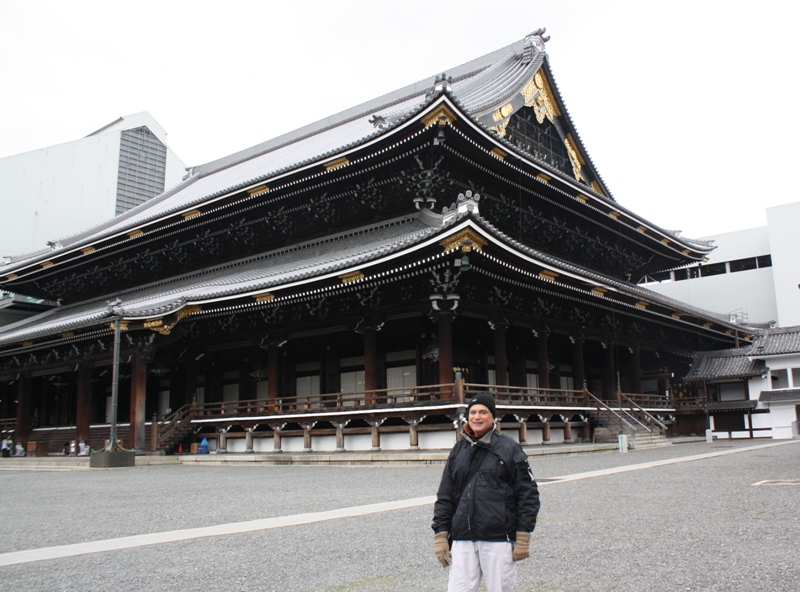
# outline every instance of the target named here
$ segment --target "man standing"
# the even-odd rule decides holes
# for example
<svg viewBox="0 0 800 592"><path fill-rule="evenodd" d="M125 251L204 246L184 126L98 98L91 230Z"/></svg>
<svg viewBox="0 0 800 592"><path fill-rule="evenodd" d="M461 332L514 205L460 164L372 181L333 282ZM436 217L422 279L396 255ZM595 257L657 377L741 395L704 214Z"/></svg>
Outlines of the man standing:
<svg viewBox="0 0 800 592"><path fill-rule="evenodd" d="M538 489L529 466L527 456L520 445L510 438L497 432L495 427L496 411L495 401L489 393L479 393L469 401L467 409L468 422L462 430L462 437L452 449L444 469L434 508L433 528L436 555L444 567L451 566L447 592L478 592L482 577L489 592L512 592L516 586L517 572L515 561L529 557L529 542L540 506Z"/></svg>

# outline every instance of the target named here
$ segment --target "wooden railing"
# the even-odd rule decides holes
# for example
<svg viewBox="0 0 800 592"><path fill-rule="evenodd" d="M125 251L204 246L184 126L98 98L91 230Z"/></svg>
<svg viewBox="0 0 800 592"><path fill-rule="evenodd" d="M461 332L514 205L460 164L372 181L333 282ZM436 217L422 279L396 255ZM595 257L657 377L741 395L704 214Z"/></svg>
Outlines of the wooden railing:
<svg viewBox="0 0 800 592"><path fill-rule="evenodd" d="M652 432L658 430L662 434L666 434L667 426L651 414L643 409L638 403L625 394L619 392L622 407L623 406L627 405L630 411L638 421L642 423L648 430Z"/></svg>
<svg viewBox="0 0 800 592"><path fill-rule="evenodd" d="M574 407L587 406L587 399L583 391L575 390L549 389L505 386L492 386L473 384L464 384L464 400L466 401L479 392L490 392L495 398L496 402L500 404L542 406L563 406Z"/></svg>
<svg viewBox="0 0 800 592"><path fill-rule="evenodd" d="M598 415L604 419L608 425L614 424L619 427L621 433L635 435L637 428L629 423L621 417L619 413L610 407L603 401L592 394L586 389L584 393L590 405L594 407Z"/></svg>
<svg viewBox="0 0 800 592"><path fill-rule="evenodd" d="M640 407L644 408L667 409L672 408L672 403L671 399L665 396L652 394L622 393L622 396L629 401L634 403Z"/></svg>
<svg viewBox="0 0 800 592"><path fill-rule="evenodd" d="M6 419L0 419L0 433L13 432L16 428L16 418L8 418Z"/></svg>
<svg viewBox="0 0 800 592"><path fill-rule="evenodd" d="M196 407L198 405L193 403L185 405L177 410L158 425L157 441L159 447L164 446L169 440L173 436L186 429L197 412Z"/></svg>

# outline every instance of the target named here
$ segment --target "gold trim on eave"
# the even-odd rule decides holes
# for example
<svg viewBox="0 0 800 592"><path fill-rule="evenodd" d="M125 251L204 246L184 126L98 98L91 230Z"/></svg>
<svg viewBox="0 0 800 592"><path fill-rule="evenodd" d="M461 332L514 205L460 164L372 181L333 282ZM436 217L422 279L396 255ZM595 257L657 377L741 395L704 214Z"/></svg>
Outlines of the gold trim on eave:
<svg viewBox="0 0 800 592"><path fill-rule="evenodd" d="M140 229L136 230L135 230L128 233L128 237L132 239L143 235L144 233L145 232Z"/></svg>
<svg viewBox="0 0 800 592"><path fill-rule="evenodd" d="M128 329L128 321L120 321L120 331L127 331ZM115 323L113 322L109 324L109 326L112 331L115 330Z"/></svg>
<svg viewBox="0 0 800 592"><path fill-rule="evenodd" d="M646 228L643 226L639 226L638 225L637 230L642 233L646 233Z"/></svg>
<svg viewBox="0 0 800 592"><path fill-rule="evenodd" d="M703 327L708 329L712 328L713 324L714 323L708 322L703 325Z"/></svg>
<svg viewBox="0 0 800 592"><path fill-rule="evenodd" d="M579 194L574 197L580 202L585 204L588 203L588 198L585 196L581 194Z"/></svg>
<svg viewBox="0 0 800 592"><path fill-rule="evenodd" d="M86 247L82 249L81 250L82 254L87 255L92 253L95 252L96 249L95 248L90 246L91 247Z"/></svg>
<svg viewBox="0 0 800 592"><path fill-rule="evenodd" d="M197 209L182 213L182 217L186 220L199 216L202 212Z"/></svg>
<svg viewBox="0 0 800 592"><path fill-rule="evenodd" d="M349 273L340 275L338 276L344 285L345 284L351 283L362 279L366 276L360 271L355 271Z"/></svg>
<svg viewBox="0 0 800 592"><path fill-rule="evenodd" d="M538 274L541 278L553 281L560 275L552 270L547 269L543 269Z"/></svg>
<svg viewBox="0 0 800 592"><path fill-rule="evenodd" d="M269 187L266 185L262 185L249 190L248 189L248 193L250 197L256 197L263 194L267 193L269 191Z"/></svg>
<svg viewBox="0 0 800 592"><path fill-rule="evenodd" d="M18 278L19 276L16 274L11 274L5 277L9 281L11 281Z"/></svg>
<svg viewBox="0 0 800 592"><path fill-rule="evenodd" d="M459 248L464 252L470 252L473 248L480 251L488 242L480 235L471 229L467 228L459 232L446 238L439 242L446 252Z"/></svg>
<svg viewBox="0 0 800 592"><path fill-rule="evenodd" d="M635 303L636 308L643 309L647 309L648 305L649 305L647 302L643 301L639 301Z"/></svg>
<svg viewBox="0 0 800 592"><path fill-rule="evenodd" d="M66 339L74 336L74 333L72 332L67 332L60 334L60 337L64 339Z"/></svg>
<svg viewBox="0 0 800 592"><path fill-rule="evenodd" d="M610 211L608 214L610 217L616 220L619 218L620 214L619 212L615 211Z"/></svg>
<svg viewBox="0 0 800 592"><path fill-rule="evenodd" d="M43 269L48 268L53 266L53 262L51 261L47 261L40 264Z"/></svg>
<svg viewBox="0 0 800 592"><path fill-rule="evenodd" d="M27 342L23 342L22 345L24 347L29 347L33 345L33 341L25 341Z"/></svg>
<svg viewBox="0 0 800 592"><path fill-rule="evenodd" d="M508 154L499 148L495 147L489 152L501 160L505 160L505 159L507 155Z"/></svg>
<svg viewBox="0 0 800 592"><path fill-rule="evenodd" d="M185 318L191 314L196 312L200 312L202 309L202 307L198 305L189 305L177 311L176 316L177 320L179 321Z"/></svg>
<svg viewBox="0 0 800 592"><path fill-rule="evenodd" d="M442 104L431 112L422 118L422 123L425 128L427 128L435 124L442 126L453 123L456 119L456 115L446 105Z"/></svg>
<svg viewBox="0 0 800 592"><path fill-rule="evenodd" d="M341 167L349 164L349 159L343 156L337 159L328 162L323 165L325 167L326 171L330 171Z"/></svg>
<svg viewBox="0 0 800 592"><path fill-rule="evenodd" d="M595 287L590 291L595 295L603 297L608 291L607 289L600 287Z"/></svg>
<svg viewBox="0 0 800 592"><path fill-rule="evenodd" d="M264 302L273 300L275 297L273 293L267 292L263 292L265 293L256 294L252 296L256 302Z"/></svg>
<svg viewBox="0 0 800 592"><path fill-rule="evenodd" d="M679 313L674 313L671 315L673 319L679 320L681 319L683 315Z"/></svg>
<svg viewBox="0 0 800 592"><path fill-rule="evenodd" d="M551 177L543 173L536 174L536 178L546 184L547 184L551 181Z"/></svg>

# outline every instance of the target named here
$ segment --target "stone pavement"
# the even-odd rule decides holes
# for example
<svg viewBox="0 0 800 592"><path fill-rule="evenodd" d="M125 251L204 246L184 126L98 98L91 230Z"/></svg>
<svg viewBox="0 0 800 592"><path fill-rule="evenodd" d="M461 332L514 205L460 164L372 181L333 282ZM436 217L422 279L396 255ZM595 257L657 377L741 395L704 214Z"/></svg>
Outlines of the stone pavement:
<svg viewBox="0 0 800 592"><path fill-rule="evenodd" d="M65 471L59 470L18 471L3 462L0 473L3 519L0 523L0 584L7 590L175 590L386 591L445 590L446 574L433 556L430 524L433 500L442 465L344 466L278 466L252 462L222 466L152 465L121 469ZM693 442L620 454L550 454L530 459L541 486L542 510L532 541L532 558L520 563L519 591L594 590L659 590L800 590L800 569L795 556L800 533L800 441L745 441Z"/></svg>

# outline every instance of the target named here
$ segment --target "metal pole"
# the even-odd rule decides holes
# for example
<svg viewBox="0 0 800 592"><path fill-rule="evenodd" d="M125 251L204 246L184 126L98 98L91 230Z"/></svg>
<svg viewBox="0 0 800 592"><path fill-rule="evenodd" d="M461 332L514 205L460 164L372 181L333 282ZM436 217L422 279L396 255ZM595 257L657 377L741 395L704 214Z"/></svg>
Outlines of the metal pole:
<svg viewBox="0 0 800 592"><path fill-rule="evenodd" d="M107 451L113 451L119 448L117 436L118 403L119 391L119 372L120 350L120 341L121 325L119 316L114 323L114 342L113 359L112 382L111 424L111 429L109 442L106 448Z"/></svg>

